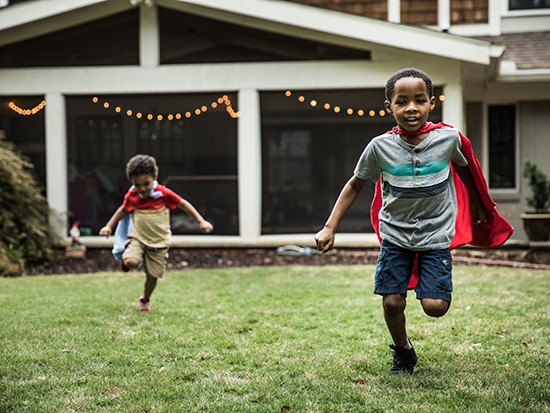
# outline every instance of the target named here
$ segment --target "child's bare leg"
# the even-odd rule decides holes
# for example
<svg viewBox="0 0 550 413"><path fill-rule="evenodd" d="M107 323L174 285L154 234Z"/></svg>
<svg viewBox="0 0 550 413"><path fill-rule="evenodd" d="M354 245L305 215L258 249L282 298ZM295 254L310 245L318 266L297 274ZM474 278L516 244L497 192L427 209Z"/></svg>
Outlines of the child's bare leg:
<svg viewBox="0 0 550 413"><path fill-rule="evenodd" d="M156 286L157 282L157 278L156 278L146 275L146 280L145 284L143 297L146 301L150 299L152 293Z"/></svg>
<svg viewBox="0 0 550 413"><path fill-rule="evenodd" d="M389 330L395 345L402 347L407 346L406 320L404 312L406 307L406 299L405 295L399 294L385 294L383 297L383 301L384 317Z"/></svg>
<svg viewBox="0 0 550 413"><path fill-rule="evenodd" d="M440 317L446 314L446 313L450 307L450 302L440 299L436 299L424 298L420 300L425 313L432 317Z"/></svg>

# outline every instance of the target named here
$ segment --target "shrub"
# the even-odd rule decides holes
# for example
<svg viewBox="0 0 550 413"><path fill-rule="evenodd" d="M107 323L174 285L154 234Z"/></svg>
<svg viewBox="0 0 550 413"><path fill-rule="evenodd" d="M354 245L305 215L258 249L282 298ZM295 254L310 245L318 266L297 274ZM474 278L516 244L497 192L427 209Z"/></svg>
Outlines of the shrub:
<svg viewBox="0 0 550 413"><path fill-rule="evenodd" d="M547 213L550 208L550 182L548 178L536 163L526 160L524 164L523 174L525 178L528 178L528 183L532 191L532 197L527 197L526 200L529 206L534 208L536 213Z"/></svg>
<svg viewBox="0 0 550 413"><path fill-rule="evenodd" d="M48 223L48 218L50 210L47 201L42 192L43 188L37 177L32 163L26 158L14 152L14 145L6 141L4 133L0 130L0 276L15 275L26 267L41 263L53 257L56 251L55 246L58 240Z"/></svg>

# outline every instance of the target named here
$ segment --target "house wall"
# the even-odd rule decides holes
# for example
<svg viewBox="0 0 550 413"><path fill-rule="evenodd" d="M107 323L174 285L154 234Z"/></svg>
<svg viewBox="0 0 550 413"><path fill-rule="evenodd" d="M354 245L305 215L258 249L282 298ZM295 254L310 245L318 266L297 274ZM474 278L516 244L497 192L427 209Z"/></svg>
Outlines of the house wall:
<svg viewBox="0 0 550 413"><path fill-rule="evenodd" d="M263 90L312 89L383 88L389 74L402 68L404 61L433 75L434 84L444 87L446 98L443 108L443 121L462 126L462 88L459 64L451 60L403 52L398 56L379 52L372 62L343 61L319 62L293 62L204 65L179 65L148 67L4 69L0 78L1 91L8 95L44 94L48 103L45 110L46 117L47 176L48 200L57 215L52 221L62 236L67 234L66 219L58 220L59 216L64 218L67 210L67 169L65 104L64 96L93 94L180 93L222 91L237 91L239 95L239 109L243 115L238 119L239 179L240 236L173 236L173 246L253 246L281 245L285 243L313 244L313 234L261 236L261 185L259 172L261 168L259 122L259 92ZM339 246L377 245L375 234L339 234ZM86 244L92 246L108 246L111 242L99 237L87 237Z"/></svg>
<svg viewBox="0 0 550 413"><path fill-rule="evenodd" d="M439 56L424 52L425 44L437 45L439 37L427 31L408 32L419 46L417 50L406 50L384 45L393 42L398 45L403 39L398 25L382 33L360 33L355 37L342 35L350 25L359 24L359 18L348 20L319 12L316 18L327 25L326 31L320 32L308 26L283 26L280 22L255 21L244 19L250 26L346 46L370 50L372 59L368 61L326 61L173 65L158 65L158 42L152 42L149 33L156 33L156 9L141 5L140 66L102 67L11 69L0 69L0 90L3 95L43 95L48 103L46 107L47 186L50 205L61 218L52 220L61 235L66 236L67 186L67 161L65 105L65 96L80 95L212 92L227 91L238 93L239 111L243 114L238 120L238 175L240 236L174 236L172 246L274 246L289 243L313 245L313 234L281 235L261 236L261 147L259 93L263 91L335 89L383 88L389 75L404 67L417 67L431 75L434 85L443 87L446 99L443 105L442 120L464 130L465 126L464 96L472 95L471 101L481 101L482 106L488 102L478 94L494 95L497 100L500 88L464 90L463 63L454 59L467 55L480 68L488 63L484 44L455 39L445 35L439 35L454 47L438 48ZM338 234L338 245L343 246L362 246L379 244L374 234ZM99 237L87 237L86 244L93 246L109 246L111 242ZM240 23L240 16L231 16L224 12L219 15ZM44 24L37 24L37 35L45 31ZM476 137L475 143L483 148L485 136L481 133L481 144ZM30 24L25 30L25 36L32 37ZM369 44L369 38L377 41ZM14 31L13 36L21 35ZM82 18L82 11L77 14Z"/></svg>

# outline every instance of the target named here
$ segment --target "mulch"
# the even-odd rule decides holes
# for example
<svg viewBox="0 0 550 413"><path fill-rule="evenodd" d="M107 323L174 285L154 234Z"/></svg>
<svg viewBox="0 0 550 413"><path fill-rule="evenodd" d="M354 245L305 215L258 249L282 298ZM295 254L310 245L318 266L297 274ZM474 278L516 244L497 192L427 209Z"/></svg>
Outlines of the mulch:
<svg viewBox="0 0 550 413"><path fill-rule="evenodd" d="M328 265L375 265L378 257L378 248L354 249L335 248L324 255L318 253L309 255L279 255L275 248L265 248L247 249L243 248L219 249L195 248L174 248L170 250L167 266L167 271L193 269L264 266L309 265L317 266ZM61 250L56 259L26 270L18 275L23 276L65 274L79 274L109 271L120 271L120 264L113 258L110 249L88 248L84 258L66 257ZM497 266L519 268L550 269L550 265L539 264L535 262L531 251L527 249L482 249L462 248L453 251L453 265L460 265Z"/></svg>

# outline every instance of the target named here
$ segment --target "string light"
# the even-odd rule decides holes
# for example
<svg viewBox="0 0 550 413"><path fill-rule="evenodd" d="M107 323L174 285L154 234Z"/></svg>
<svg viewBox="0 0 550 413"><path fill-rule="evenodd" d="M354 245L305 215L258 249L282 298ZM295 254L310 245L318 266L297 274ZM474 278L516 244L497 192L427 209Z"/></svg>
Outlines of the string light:
<svg viewBox="0 0 550 413"><path fill-rule="evenodd" d="M372 117L376 116L377 112L375 110L371 109L367 111L362 109L355 110L354 108L347 108L344 112L351 116L355 114L361 117L368 113L369 116ZM333 106L331 103L327 102L323 105L324 110L328 110L332 108L335 113L340 113L343 109L339 106ZM301 95L296 99L302 103L306 101L306 96ZM318 102L314 99L309 100L311 107L316 107ZM386 114L385 109L383 109L378 111L378 115L383 118ZM291 97L293 93L289 90L284 92L286 97ZM438 98L442 103L445 99L445 95L439 95Z"/></svg>
<svg viewBox="0 0 550 413"><path fill-rule="evenodd" d="M236 119L241 115L240 111L234 111L231 101L227 95L223 95L209 105L214 109L218 108L221 105L225 105L226 110L231 117ZM185 118L190 118L193 114L197 116L208 111L208 105L201 105L201 106L191 111L185 111ZM166 117L167 122L174 119L174 114L169 114L167 115L159 114L155 117L157 122L160 121ZM128 108L125 113L130 117L135 112ZM141 119L144 115L140 112L136 112L135 115L137 119ZM110 102L106 101L102 105L107 110L110 106ZM119 113L124 110L119 106L115 106L115 112ZM100 99L96 96L92 98L92 103L98 103ZM154 114L148 114L147 119L151 121L155 118ZM175 115L176 120L181 120L182 116L181 112ZM39 105L40 109L45 106L45 102L43 102L42 106Z"/></svg>
<svg viewBox="0 0 550 413"><path fill-rule="evenodd" d="M18 106L13 102L10 102L8 106L15 112L19 114L20 115L27 116L34 115L41 111L46 105L46 101L43 100L42 102L31 109L24 109Z"/></svg>

